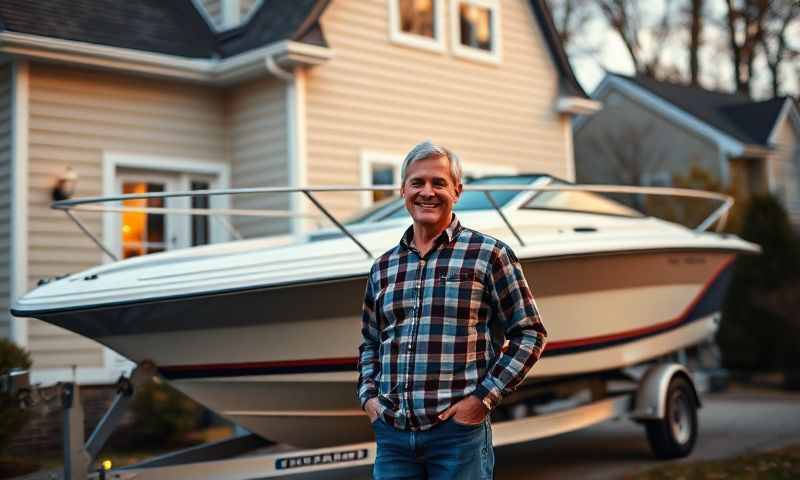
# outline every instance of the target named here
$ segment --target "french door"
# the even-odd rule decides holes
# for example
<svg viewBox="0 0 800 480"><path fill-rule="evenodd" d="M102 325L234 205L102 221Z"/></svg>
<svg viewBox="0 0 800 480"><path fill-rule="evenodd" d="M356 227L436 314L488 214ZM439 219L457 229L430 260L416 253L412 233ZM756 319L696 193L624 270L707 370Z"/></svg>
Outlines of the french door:
<svg viewBox="0 0 800 480"><path fill-rule="evenodd" d="M144 208L206 208L210 206L208 197L194 197L190 198L159 198L124 200L121 205L130 209L118 215L118 255L121 259L161 252L171 249L208 244L213 240L209 216L170 213L148 212L138 210ZM168 192L192 190L205 190L213 187L214 180L213 176L193 175L182 173L154 172L134 170L117 172L117 192L121 194L135 194Z"/></svg>

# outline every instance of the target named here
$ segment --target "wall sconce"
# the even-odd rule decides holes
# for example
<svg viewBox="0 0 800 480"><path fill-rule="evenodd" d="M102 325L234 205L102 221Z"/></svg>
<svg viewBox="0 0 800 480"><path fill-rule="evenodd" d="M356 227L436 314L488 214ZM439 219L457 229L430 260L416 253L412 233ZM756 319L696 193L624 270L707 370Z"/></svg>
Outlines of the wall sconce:
<svg viewBox="0 0 800 480"><path fill-rule="evenodd" d="M57 181L52 191L52 199L55 201L70 199L75 192L78 176L76 172L71 167L67 167L65 172Z"/></svg>

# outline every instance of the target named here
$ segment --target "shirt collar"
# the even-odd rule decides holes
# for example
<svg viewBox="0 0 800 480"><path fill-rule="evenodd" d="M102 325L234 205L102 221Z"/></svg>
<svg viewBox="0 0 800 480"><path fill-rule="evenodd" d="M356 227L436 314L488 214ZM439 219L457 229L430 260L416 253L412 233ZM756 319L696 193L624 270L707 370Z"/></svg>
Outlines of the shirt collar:
<svg viewBox="0 0 800 480"><path fill-rule="evenodd" d="M441 242L445 242L450 243L460 232L463 228L454 212L452 214L452 220L448 226L435 241L433 245L437 245ZM412 245L414 236L413 223L405 232L401 238L400 243L402 246L408 249L414 248Z"/></svg>

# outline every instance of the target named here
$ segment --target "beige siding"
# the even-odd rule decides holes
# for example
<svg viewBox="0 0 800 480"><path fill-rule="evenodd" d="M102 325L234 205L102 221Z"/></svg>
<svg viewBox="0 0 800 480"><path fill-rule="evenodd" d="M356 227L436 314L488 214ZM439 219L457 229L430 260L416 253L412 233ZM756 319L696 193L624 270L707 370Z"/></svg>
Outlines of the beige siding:
<svg viewBox="0 0 800 480"><path fill-rule="evenodd" d="M11 130L12 114L12 69L10 64L0 65L0 338L10 338L11 332L11 318L9 313L12 275L11 270L11 210L13 206L11 200L11 173L12 155L11 150L12 134Z"/></svg>
<svg viewBox="0 0 800 480"><path fill-rule="evenodd" d="M330 62L309 72L307 86L308 184L360 184L360 155L363 150L403 155L413 144L427 138L450 147L460 154L466 164L484 164L517 167L520 171L543 171L562 176L568 172L567 119L554 111L558 77L528 1L508 0L501 1L503 61L499 66L454 57L448 42L444 52L433 52L391 43L389 38L387 1L382 0L332 2L321 19L327 40L337 55ZM335 212L345 215L359 206L359 195L327 197ZM449 19L445 18L447 37L449 41Z"/></svg>
<svg viewBox="0 0 800 480"><path fill-rule="evenodd" d="M792 120L788 116L779 127L775 140L776 150L772 157L772 176L774 183L773 188L784 203L794 223L800 226L800 132L793 127Z"/></svg>
<svg viewBox="0 0 800 480"><path fill-rule="evenodd" d="M283 81L267 79L254 81L237 88L230 93L227 105L227 114L230 131L230 147L232 163L232 187L239 188L288 186L288 165L286 115L286 87ZM238 217L233 220L237 229L245 238L287 232L289 223L282 219L266 219L262 217ZM289 207L287 195L273 195L240 196L234 199L236 208L265 208L288 211Z"/></svg>
<svg viewBox="0 0 800 480"><path fill-rule="evenodd" d="M30 64L29 178L29 288L41 277L79 271L101 262L100 252L63 214L49 209L51 189L56 179L69 165L79 174L76 196L102 195L102 162L104 151L225 162L224 103L222 94L215 89L98 72L92 72L41 64ZM101 367L101 349L98 344L42 322L31 320L29 327L29 345L37 368L77 366ZM84 214L79 217L96 236L102 237L101 217L95 214Z"/></svg>
<svg viewBox="0 0 800 480"><path fill-rule="evenodd" d="M719 154L716 145L688 129L665 118L658 112L645 107L620 91L611 89L606 97L600 99L604 104L603 109L593 115L575 131L575 156L577 181L583 183L639 183L643 178L632 178L631 174L637 170L649 175L665 172L671 176L686 175L695 164L717 179L722 177Z"/></svg>

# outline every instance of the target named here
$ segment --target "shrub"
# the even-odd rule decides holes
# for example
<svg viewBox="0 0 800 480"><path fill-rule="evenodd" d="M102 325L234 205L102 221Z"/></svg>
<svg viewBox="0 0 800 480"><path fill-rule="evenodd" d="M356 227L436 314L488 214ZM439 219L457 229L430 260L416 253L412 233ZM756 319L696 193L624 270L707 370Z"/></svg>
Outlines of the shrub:
<svg viewBox="0 0 800 480"><path fill-rule="evenodd" d="M181 440L183 436L198 425L201 407L184 395L165 383L150 382L136 389L131 406L133 417L131 431L135 441L148 442L156 442L160 444L175 443Z"/></svg>
<svg viewBox="0 0 800 480"><path fill-rule="evenodd" d="M21 408L16 396L0 393L0 452L5 451L13 437L20 432L30 418L29 412ZM13 369L29 369L32 364L29 354L17 345L6 339L0 339L0 375L6 374Z"/></svg>
<svg viewBox="0 0 800 480"><path fill-rule="evenodd" d="M777 369L789 373L798 368L795 364L800 356L800 343L797 339L800 332L800 249L797 236L792 230L787 214L778 200L771 196L753 197L744 216L741 235L744 239L761 245L763 253L757 256L740 256L736 261L731 285L723 309L723 321L717 338L722 350L724 365L729 368L752 371Z"/></svg>

